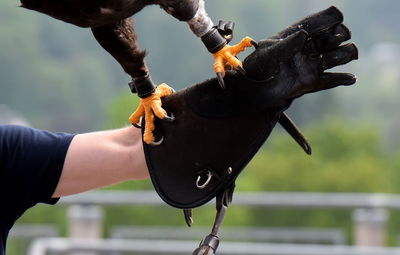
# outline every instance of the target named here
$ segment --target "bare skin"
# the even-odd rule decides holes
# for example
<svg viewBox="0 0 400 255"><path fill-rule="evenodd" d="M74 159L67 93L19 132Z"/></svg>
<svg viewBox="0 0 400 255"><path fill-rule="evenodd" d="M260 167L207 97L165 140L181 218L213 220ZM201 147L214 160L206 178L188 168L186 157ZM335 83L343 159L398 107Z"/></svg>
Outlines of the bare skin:
<svg viewBox="0 0 400 255"><path fill-rule="evenodd" d="M149 177L148 171L144 155L141 136L141 130L133 127L129 127L120 129L81 134L75 136L72 141L67 153L59 182L52 197L60 197L75 194L129 180L134 180L145 179Z"/></svg>

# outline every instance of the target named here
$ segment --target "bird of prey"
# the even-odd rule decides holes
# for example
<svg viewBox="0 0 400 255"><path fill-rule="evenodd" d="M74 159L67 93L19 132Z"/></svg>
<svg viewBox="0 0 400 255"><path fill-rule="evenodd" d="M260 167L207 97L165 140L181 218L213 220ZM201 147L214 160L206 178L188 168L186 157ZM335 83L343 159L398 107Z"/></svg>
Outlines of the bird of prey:
<svg viewBox="0 0 400 255"><path fill-rule="evenodd" d="M145 129L143 139L148 144L156 144L153 133L155 116L161 119L173 120L162 107L161 98L174 92L168 85L164 84L157 86L152 82L149 72L144 60L145 52L139 48L133 22L131 17L148 5L158 5L167 12L179 20L187 22L192 32L200 38L209 51L214 57L214 70L217 75L220 86L224 88L223 78L226 66L230 66L244 73L243 65L235 56L247 47L256 46L255 42L250 37L245 37L239 44L232 46L228 45L233 27L233 22L221 22L215 26L206 11L204 0L55 0L20 0L22 7L40 12L69 23L82 27L89 27L99 44L117 60L125 72L131 76L132 80L129 85L133 93L137 93L141 100L140 104L137 109L129 118L132 124L137 124L144 115L145 119Z"/></svg>

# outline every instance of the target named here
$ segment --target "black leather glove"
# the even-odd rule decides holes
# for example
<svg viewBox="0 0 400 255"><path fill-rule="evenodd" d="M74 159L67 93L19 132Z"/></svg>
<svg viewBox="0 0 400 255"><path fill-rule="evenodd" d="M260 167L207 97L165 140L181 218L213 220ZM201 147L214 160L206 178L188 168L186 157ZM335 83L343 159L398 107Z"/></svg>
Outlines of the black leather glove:
<svg viewBox="0 0 400 255"><path fill-rule="evenodd" d="M244 63L245 69L249 71L246 76L253 80L260 81L264 80L268 90L262 95L273 98L270 107L275 104L280 105L286 101L300 96L304 94L332 88L341 85L350 85L356 83L356 78L353 74L343 73L327 73L325 70L344 64L358 58L358 54L357 47L352 43L341 46L340 45L351 38L351 32L343 23L343 17L341 12L335 7L330 8L317 14L312 15L293 25L269 39L260 42L258 50L246 58Z"/></svg>
<svg viewBox="0 0 400 255"><path fill-rule="evenodd" d="M358 58L357 47L352 43L340 46L345 41L350 39L351 35L350 31L343 23L343 15L336 7L330 7L322 12L312 15L289 27L271 38L259 42L259 47L243 61L243 66L247 72L245 76L236 72L227 73L225 80L227 88L224 92L215 85L216 81L211 80L202 85L189 88L188 102L196 113L209 117L221 117L234 116L248 112L261 111L277 107L287 108L294 99L304 94L332 88L341 85L350 85L356 83L356 78L353 74L341 73L329 73L324 70L353 61Z"/></svg>
<svg viewBox="0 0 400 255"><path fill-rule="evenodd" d="M227 73L225 80L226 90L220 88L216 78L177 92L163 99L163 108L175 115L175 122L170 123L157 120L155 133L159 138L164 136L164 142L156 147L144 144L146 158L152 181L159 195L170 205L181 208L192 208L204 204L232 185L239 174L256 153L268 137L284 110L288 108L293 100L301 95L335 87L341 85L351 85L357 80L353 74L338 74L326 73L325 70L348 62L357 58L357 47L353 44L338 46L350 38L350 31L342 24L343 16L338 9L332 7L324 11L310 16L268 39L260 42L258 48L244 60L244 67L248 73L244 75L234 72Z"/></svg>

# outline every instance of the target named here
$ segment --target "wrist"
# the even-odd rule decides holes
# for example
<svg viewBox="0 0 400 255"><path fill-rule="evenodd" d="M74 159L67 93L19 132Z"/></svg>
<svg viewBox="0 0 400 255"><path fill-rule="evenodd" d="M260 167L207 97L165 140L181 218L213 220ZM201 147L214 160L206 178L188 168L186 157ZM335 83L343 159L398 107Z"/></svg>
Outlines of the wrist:
<svg viewBox="0 0 400 255"><path fill-rule="evenodd" d="M127 166L123 168L123 181L132 180L136 180L145 179L149 177L147 165L144 154L141 129L130 126L121 130L120 135L121 140L120 145L122 149L127 155L119 159L121 160L125 159L125 166Z"/></svg>

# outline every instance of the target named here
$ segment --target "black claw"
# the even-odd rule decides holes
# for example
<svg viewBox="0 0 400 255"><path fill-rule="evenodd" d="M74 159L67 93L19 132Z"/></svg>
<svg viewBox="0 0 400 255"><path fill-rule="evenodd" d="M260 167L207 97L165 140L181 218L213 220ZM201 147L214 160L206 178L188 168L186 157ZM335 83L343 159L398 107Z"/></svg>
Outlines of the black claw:
<svg viewBox="0 0 400 255"><path fill-rule="evenodd" d="M158 146L162 144L164 140L164 137L163 137L158 141L156 142L154 141L149 144L153 146Z"/></svg>
<svg viewBox="0 0 400 255"><path fill-rule="evenodd" d="M168 121L169 122L173 122L175 119L175 117L173 113L171 111L171 116L165 115L163 119L164 120Z"/></svg>
<svg viewBox="0 0 400 255"><path fill-rule="evenodd" d="M246 72L242 66L237 66L236 68L241 74L245 75L246 73Z"/></svg>
<svg viewBox="0 0 400 255"><path fill-rule="evenodd" d="M251 44L257 49L259 46L257 42L253 40L251 40Z"/></svg>
<svg viewBox="0 0 400 255"><path fill-rule="evenodd" d="M138 123L132 123L131 122L132 126L133 126L139 129L143 128L142 127L142 126L138 124L139 123L143 122L142 121L142 116L140 119Z"/></svg>
<svg viewBox="0 0 400 255"><path fill-rule="evenodd" d="M222 74L222 72L217 72L216 74L219 84L222 89L225 89L226 88Z"/></svg>

